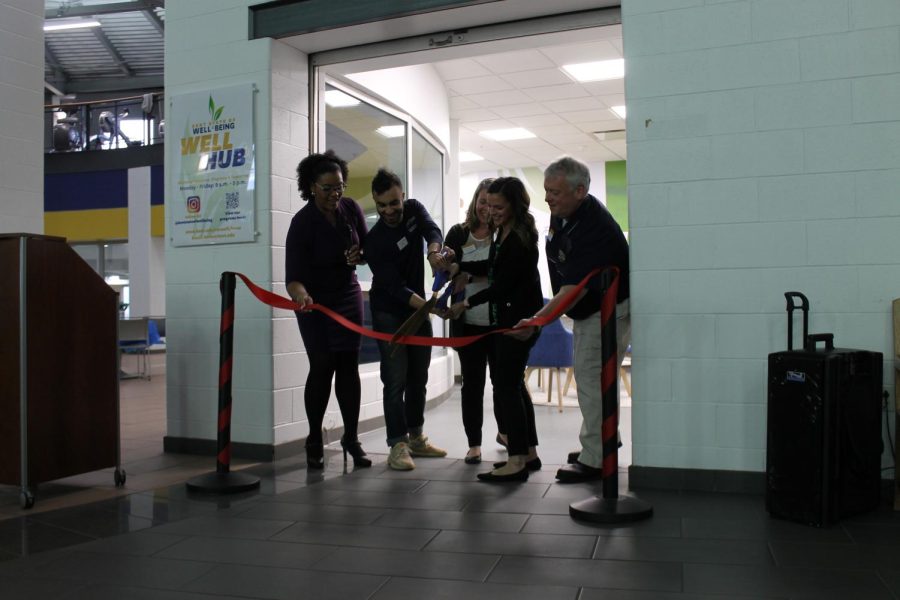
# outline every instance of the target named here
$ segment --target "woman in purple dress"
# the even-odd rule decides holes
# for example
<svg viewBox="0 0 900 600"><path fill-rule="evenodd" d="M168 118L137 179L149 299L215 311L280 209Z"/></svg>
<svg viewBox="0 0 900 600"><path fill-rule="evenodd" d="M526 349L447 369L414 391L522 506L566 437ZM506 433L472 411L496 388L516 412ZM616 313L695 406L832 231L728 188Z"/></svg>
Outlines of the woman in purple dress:
<svg viewBox="0 0 900 600"><path fill-rule="evenodd" d="M347 164L330 150L323 154L312 154L301 161L297 167L298 187L302 198L309 203L293 217L286 241L286 288L291 298L302 306L315 303L328 307L356 324L362 325L363 300L355 269L362 261L360 248L367 231L362 210L354 200L343 196L348 173ZM309 430L305 445L308 468L322 469L324 465L322 426L331 391L331 381L334 376L336 395L344 425L344 434L341 440L345 460L349 452L356 467L372 466L357 438L361 395L358 365L361 336L345 328L318 311L296 313L309 364L304 398Z"/></svg>

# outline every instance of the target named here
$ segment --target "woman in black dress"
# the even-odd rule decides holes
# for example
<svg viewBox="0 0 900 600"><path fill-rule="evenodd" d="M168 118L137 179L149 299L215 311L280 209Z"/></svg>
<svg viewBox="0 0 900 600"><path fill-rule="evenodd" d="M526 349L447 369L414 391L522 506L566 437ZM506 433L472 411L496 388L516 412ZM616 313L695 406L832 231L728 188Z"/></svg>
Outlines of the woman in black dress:
<svg viewBox="0 0 900 600"><path fill-rule="evenodd" d="M363 300L355 269L362 262L361 243L367 231L362 210L354 200L343 196L348 173L347 164L330 150L323 154L313 154L303 159L297 167L298 187L302 198L309 203L293 217L286 241L286 289L291 298L301 306L318 303L331 309L357 324L362 324ZM322 425L330 395L332 376L335 381L335 392L344 424L344 434L341 440L345 461L348 452L357 467L369 467L371 463L362 449L357 436L361 394L358 364L361 336L345 328L318 311L300 312L296 314L309 362L304 398L309 430L306 442L308 468L324 468Z"/></svg>
<svg viewBox="0 0 900 600"><path fill-rule="evenodd" d="M492 326L509 329L523 319L529 318L544 305L538 267L538 235L533 216L529 213L530 199L522 181L514 177L503 177L495 180L488 188L488 202L495 231L490 249L487 288L450 307L449 316L454 319L465 310L487 302ZM523 377L529 353L538 336L536 332L523 341L507 335L490 335L495 399L500 405L508 439L508 461L495 464L495 470L477 475L480 480L494 482L527 480L529 471L539 469L541 464L536 452L537 440L533 406Z"/></svg>

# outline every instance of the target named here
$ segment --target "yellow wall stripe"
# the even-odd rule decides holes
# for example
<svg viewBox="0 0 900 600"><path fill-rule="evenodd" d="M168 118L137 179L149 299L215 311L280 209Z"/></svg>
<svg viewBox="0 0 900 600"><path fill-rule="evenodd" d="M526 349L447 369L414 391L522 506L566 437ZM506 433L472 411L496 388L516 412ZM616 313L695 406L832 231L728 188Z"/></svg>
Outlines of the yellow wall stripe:
<svg viewBox="0 0 900 600"><path fill-rule="evenodd" d="M44 231L45 235L66 237L70 242L77 241L92 241L128 238L128 208L114 208L112 209L100 209L69 211L53 211L44 213Z"/></svg>
<svg viewBox="0 0 900 600"><path fill-rule="evenodd" d="M154 237L165 237L165 208L163 204L151 205L150 226L150 235Z"/></svg>

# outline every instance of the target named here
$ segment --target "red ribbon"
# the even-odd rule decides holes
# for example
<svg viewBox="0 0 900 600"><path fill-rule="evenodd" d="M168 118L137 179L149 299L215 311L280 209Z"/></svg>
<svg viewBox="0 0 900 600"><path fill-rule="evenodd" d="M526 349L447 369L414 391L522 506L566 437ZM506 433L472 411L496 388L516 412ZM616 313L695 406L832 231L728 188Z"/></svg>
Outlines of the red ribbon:
<svg viewBox="0 0 900 600"><path fill-rule="evenodd" d="M485 336L535 326L545 326L559 317L572 304L591 278L608 268L613 268L618 275L618 269L614 267L602 267L593 270L587 275L565 296L560 304L548 315L541 317L534 317L518 327L498 329L481 335L453 337L403 336L396 342L410 345L451 347L455 348L468 345ZM393 337L393 333L384 333L365 328L349 320L325 306L315 303L302 307L290 299L261 288L241 273L235 273L246 285L251 293L260 301L272 307L293 311L302 311L317 310L348 329L367 337L390 342ZM615 290L617 286L611 286L607 293Z"/></svg>

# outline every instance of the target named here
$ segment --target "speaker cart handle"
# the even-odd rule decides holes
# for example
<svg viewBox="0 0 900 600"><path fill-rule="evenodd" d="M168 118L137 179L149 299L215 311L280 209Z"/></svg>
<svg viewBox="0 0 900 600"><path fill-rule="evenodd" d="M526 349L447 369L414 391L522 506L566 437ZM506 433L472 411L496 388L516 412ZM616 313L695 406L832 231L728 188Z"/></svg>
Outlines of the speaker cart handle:
<svg viewBox="0 0 900 600"><path fill-rule="evenodd" d="M826 346L826 350L834 350L834 345L833 340L834 336L833 333L821 333L819 334L813 334L806 337L805 348L808 351L815 351L818 342L825 342Z"/></svg>
<svg viewBox="0 0 900 600"><path fill-rule="evenodd" d="M807 297L802 293L795 291L790 291L784 293L787 303L788 322L787 337L787 350L793 350L793 311L796 307L794 303L795 298L800 299L800 308L803 314L802 324L803 326L803 334L804 346L808 337L808 321L809 303Z"/></svg>

